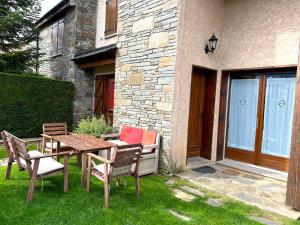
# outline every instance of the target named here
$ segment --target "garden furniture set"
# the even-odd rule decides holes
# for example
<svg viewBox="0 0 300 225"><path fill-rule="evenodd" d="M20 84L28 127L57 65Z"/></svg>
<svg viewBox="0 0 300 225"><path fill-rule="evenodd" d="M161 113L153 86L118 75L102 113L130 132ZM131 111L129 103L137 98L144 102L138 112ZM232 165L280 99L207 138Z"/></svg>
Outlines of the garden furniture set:
<svg viewBox="0 0 300 225"><path fill-rule="evenodd" d="M82 171L81 184L82 188L90 191L91 176L94 176L104 183L104 206L108 208L109 192L109 186L113 177L119 182L120 177L126 175L131 175L135 178L136 188L136 195L139 196L139 176L157 172L160 135L154 131L143 130L139 128L130 127L125 125L121 126L119 134L112 134L103 136L102 139L83 134L68 133L66 123L48 123L43 125L42 144L42 152L35 150L27 152L26 146L26 142L5 131L1 132L2 139L6 148L8 155L8 164L5 178L9 179L13 161L16 162L20 170L25 170L29 172L30 181L27 199L27 203L32 201L36 180L41 179L59 172L63 172L64 176L64 192L68 192L68 160L70 156L77 155L78 163L81 158L81 167ZM63 164L58 161L61 156L65 159ZM45 154L46 150L50 154ZM102 162L98 165L96 162ZM105 151L106 157L103 156ZM94 154L98 151L98 155Z"/></svg>

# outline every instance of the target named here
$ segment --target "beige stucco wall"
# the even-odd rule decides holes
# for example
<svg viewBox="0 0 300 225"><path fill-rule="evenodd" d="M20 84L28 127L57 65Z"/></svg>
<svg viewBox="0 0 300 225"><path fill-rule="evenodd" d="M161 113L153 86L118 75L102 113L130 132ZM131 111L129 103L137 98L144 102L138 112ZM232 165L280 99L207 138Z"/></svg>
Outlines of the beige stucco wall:
<svg viewBox="0 0 300 225"><path fill-rule="evenodd" d="M103 47L108 45L117 43L118 40L117 35L117 34L109 36L110 37L105 37L105 29L106 11L106 0L98 0L97 19L96 39L95 46L97 48Z"/></svg>
<svg viewBox="0 0 300 225"><path fill-rule="evenodd" d="M190 89L192 66L198 66L217 70L218 71L214 126L212 149L212 160L215 160L216 155L218 120L221 72L223 70L285 66L297 64L300 28L300 0L251 0L247 1L243 0L181 0L180 7L180 20L179 24L175 82L174 95L174 103L172 135L172 148L173 154L181 165L185 165L186 161L186 154L189 108ZM207 38L208 40L214 31L219 41L217 48L214 54L205 54L204 49Z"/></svg>
<svg viewBox="0 0 300 225"><path fill-rule="evenodd" d="M221 64L221 69L249 68L277 66L297 64L300 29L300 0L253 0L249 1L237 0L224 0L224 14L222 28L222 36L220 40L221 46L220 51L222 61Z"/></svg>

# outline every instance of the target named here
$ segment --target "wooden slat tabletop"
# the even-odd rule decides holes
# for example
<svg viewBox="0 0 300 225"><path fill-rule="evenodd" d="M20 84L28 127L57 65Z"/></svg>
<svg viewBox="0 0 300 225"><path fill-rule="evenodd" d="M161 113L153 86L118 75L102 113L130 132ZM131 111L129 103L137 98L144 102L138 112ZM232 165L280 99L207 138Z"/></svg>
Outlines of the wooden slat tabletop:
<svg viewBox="0 0 300 225"><path fill-rule="evenodd" d="M71 134L69 135L60 135L52 136L53 139L57 141L62 142L68 146L71 147L76 150L81 151L87 151L96 150L107 149L116 146L115 144L87 135L77 134Z"/></svg>

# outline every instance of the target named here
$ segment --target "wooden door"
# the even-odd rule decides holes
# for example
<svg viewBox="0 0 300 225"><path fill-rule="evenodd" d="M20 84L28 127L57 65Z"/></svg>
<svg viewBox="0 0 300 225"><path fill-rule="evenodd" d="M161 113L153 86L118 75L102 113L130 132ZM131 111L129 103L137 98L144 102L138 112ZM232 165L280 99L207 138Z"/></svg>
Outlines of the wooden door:
<svg viewBox="0 0 300 225"><path fill-rule="evenodd" d="M205 77L202 71L197 69L193 69L192 79L191 83L190 104L189 115L188 138L187 153L187 157L200 156L201 141L202 135L203 108L204 104L205 82Z"/></svg>
<svg viewBox="0 0 300 225"><path fill-rule="evenodd" d="M203 109L202 124L201 141L200 156L207 159L211 159L211 151L212 145L213 129L214 117L215 105L216 85L216 81L217 77L216 72L212 71L205 71L205 77L204 104Z"/></svg>
<svg viewBox="0 0 300 225"><path fill-rule="evenodd" d="M94 105L94 115L103 115L112 122L113 120L113 116L114 96L114 75L104 76L100 75L102 76L96 76L95 81Z"/></svg>

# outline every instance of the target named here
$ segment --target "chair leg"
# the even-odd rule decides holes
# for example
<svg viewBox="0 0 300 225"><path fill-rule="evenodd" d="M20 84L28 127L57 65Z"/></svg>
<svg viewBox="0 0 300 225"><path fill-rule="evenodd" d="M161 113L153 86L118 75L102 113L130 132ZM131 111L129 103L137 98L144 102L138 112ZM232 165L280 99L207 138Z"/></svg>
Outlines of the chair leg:
<svg viewBox="0 0 300 225"><path fill-rule="evenodd" d="M92 165L91 158L89 155L88 160L88 165L87 180L87 192L90 192L91 180L91 173ZM78 156L79 158L79 155Z"/></svg>
<svg viewBox="0 0 300 225"><path fill-rule="evenodd" d="M13 161L10 159L9 159L6 171L5 179L8 180L10 177L12 165Z"/></svg>
<svg viewBox="0 0 300 225"><path fill-rule="evenodd" d="M31 176L29 188L27 197L27 201L28 203L32 202L33 195L35 187L35 183L37 176L38 169L39 163L39 159L35 160L32 173Z"/></svg>
<svg viewBox="0 0 300 225"><path fill-rule="evenodd" d="M116 185L119 186L120 184L120 177L118 177L120 176L116 177Z"/></svg>
<svg viewBox="0 0 300 225"><path fill-rule="evenodd" d="M64 191L65 193L68 192L68 155L65 155L64 158L64 172L63 170L64 174Z"/></svg>
<svg viewBox="0 0 300 225"><path fill-rule="evenodd" d="M109 184L107 180L106 180L104 184L104 207L107 208L109 207Z"/></svg>
<svg viewBox="0 0 300 225"><path fill-rule="evenodd" d="M81 167L82 159L82 154L80 153L78 153L77 158L77 164L80 168Z"/></svg>
<svg viewBox="0 0 300 225"><path fill-rule="evenodd" d="M139 191L140 187L139 180L139 175L137 175L139 174L135 175L135 179L136 189L136 196L139 197L140 193L140 189Z"/></svg>

